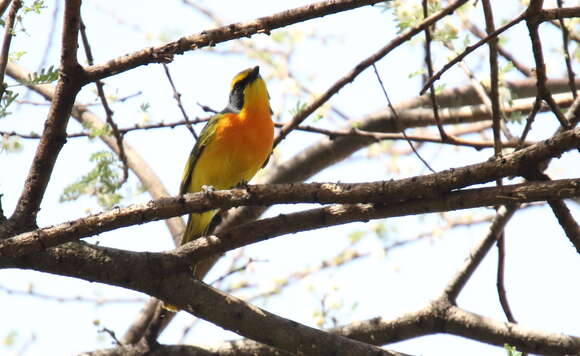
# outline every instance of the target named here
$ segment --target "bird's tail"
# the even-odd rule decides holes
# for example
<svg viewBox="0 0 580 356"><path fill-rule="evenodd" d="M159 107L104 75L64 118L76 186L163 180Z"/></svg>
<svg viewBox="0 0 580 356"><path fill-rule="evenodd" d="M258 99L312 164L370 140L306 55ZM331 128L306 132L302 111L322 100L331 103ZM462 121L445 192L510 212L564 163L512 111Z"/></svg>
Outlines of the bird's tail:
<svg viewBox="0 0 580 356"><path fill-rule="evenodd" d="M210 224L213 218L216 214L218 210L213 210L198 214L190 214L186 228L182 236L180 246L185 244L199 237L207 235ZM192 267L194 278L201 280L220 256L212 256L210 258L200 261ZM180 310L173 305L163 302L162 307L172 312L176 312Z"/></svg>

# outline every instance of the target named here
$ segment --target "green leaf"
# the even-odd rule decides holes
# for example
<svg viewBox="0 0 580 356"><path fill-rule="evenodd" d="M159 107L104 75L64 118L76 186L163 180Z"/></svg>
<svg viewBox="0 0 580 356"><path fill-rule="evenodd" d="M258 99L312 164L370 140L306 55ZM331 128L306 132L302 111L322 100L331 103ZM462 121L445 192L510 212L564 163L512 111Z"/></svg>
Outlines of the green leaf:
<svg viewBox="0 0 580 356"><path fill-rule="evenodd" d="M107 151L95 152L90 158L90 162L95 162L95 167L90 171L75 182L65 187L59 201L63 202L75 200L84 195L96 197L98 204L104 208L109 209L118 204L122 197L118 192L122 182L122 166L113 153Z"/></svg>
<svg viewBox="0 0 580 356"><path fill-rule="evenodd" d="M15 62L19 61L24 54L26 54L26 51L17 51L9 54L9 60Z"/></svg>
<svg viewBox="0 0 580 356"><path fill-rule="evenodd" d="M5 89L4 94L0 100L0 119L1 119L11 114L12 113L7 111L8 107L13 103L18 96L18 93L14 93L14 92L10 90L6 90Z"/></svg>
<svg viewBox="0 0 580 356"><path fill-rule="evenodd" d="M27 85L49 84L59 79L59 72L58 68L54 68L54 66L50 66L48 69L43 68L38 72L33 73L29 75L27 80L23 81L22 84Z"/></svg>
<svg viewBox="0 0 580 356"><path fill-rule="evenodd" d="M290 109L290 113L293 117L294 116L304 109L307 105L306 103L299 101L297 101L294 107L295 108Z"/></svg>
<svg viewBox="0 0 580 356"><path fill-rule="evenodd" d="M0 136L0 152L14 153L22 150L22 146L20 142L20 139L16 136Z"/></svg>
<svg viewBox="0 0 580 356"><path fill-rule="evenodd" d="M150 104L145 102L140 105L140 110L145 113L150 109Z"/></svg>
<svg viewBox="0 0 580 356"><path fill-rule="evenodd" d="M366 231L356 230L358 231L354 231L348 234L348 238L351 244L354 244L358 242L366 235Z"/></svg>
<svg viewBox="0 0 580 356"><path fill-rule="evenodd" d="M426 72L425 68L421 68L409 74L408 77L410 79L416 77L416 76L425 74Z"/></svg>
<svg viewBox="0 0 580 356"><path fill-rule="evenodd" d="M24 13L33 12L37 14L40 14L42 9L46 8L48 7L44 5L44 1L42 0L34 0L32 5L28 6L23 6L23 11Z"/></svg>
<svg viewBox="0 0 580 356"><path fill-rule="evenodd" d="M510 346L508 343L504 344L504 349L507 351L507 355L510 356L520 356L523 354L517 350L515 346Z"/></svg>
<svg viewBox="0 0 580 356"><path fill-rule="evenodd" d="M89 138L94 138L99 137L110 134L112 130L111 129L109 125L107 124L108 125L104 125L100 128L91 128L89 132Z"/></svg>

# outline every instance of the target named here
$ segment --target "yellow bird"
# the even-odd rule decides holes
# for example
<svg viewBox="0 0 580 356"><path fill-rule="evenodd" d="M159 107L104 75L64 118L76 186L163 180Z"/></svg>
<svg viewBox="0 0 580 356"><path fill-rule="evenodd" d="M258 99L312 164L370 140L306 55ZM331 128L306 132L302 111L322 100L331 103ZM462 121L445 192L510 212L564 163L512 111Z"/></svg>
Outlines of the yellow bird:
<svg viewBox="0 0 580 356"><path fill-rule="evenodd" d="M259 66L245 70L237 74L232 80L230 89L229 102L225 109L211 118L202 131L189 157L184 170L180 188L180 194L201 191L204 186L220 189L231 189L252 179L256 173L267 161L272 150L274 127L271 117L271 109L269 103L269 95L264 81L259 74ZM195 213L189 215L187 226L181 241L181 245L206 234L217 209L199 214Z"/></svg>

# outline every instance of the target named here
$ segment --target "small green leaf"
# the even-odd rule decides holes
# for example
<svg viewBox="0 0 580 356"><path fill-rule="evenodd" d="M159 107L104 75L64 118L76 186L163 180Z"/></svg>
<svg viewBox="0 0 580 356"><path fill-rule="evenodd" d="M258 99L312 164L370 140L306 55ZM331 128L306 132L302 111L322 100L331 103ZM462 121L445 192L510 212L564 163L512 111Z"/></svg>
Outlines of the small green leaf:
<svg viewBox="0 0 580 356"><path fill-rule="evenodd" d="M5 89L4 94L0 100L0 119L1 119L11 114L12 113L7 111L8 107L13 103L18 96L18 93L14 93L14 92L10 90L6 90Z"/></svg>
<svg viewBox="0 0 580 356"><path fill-rule="evenodd" d="M140 109L141 111L146 113L150 108L150 104L145 102L140 105Z"/></svg>
<svg viewBox="0 0 580 356"><path fill-rule="evenodd" d="M361 240L366 234L366 231L357 230L359 231L354 231L350 233L349 232L348 238L351 244L354 244Z"/></svg>
<svg viewBox="0 0 580 356"><path fill-rule="evenodd" d="M32 5L23 7L23 11L24 13L33 12L37 14L40 14L42 9L46 8L48 7L44 5L44 1L42 0L35 0Z"/></svg>
<svg viewBox="0 0 580 356"><path fill-rule="evenodd" d="M504 348L506 351L508 356L520 356L523 354L517 350L515 346L510 346L508 343L504 344Z"/></svg>
<svg viewBox="0 0 580 356"><path fill-rule="evenodd" d="M304 109L307 105L307 104L300 101L297 101L294 107L295 108L290 109L290 113L293 117L294 116Z"/></svg>
<svg viewBox="0 0 580 356"><path fill-rule="evenodd" d="M14 153L22 150L22 146L20 142L20 139L16 136L0 136L0 152Z"/></svg>
<svg viewBox="0 0 580 356"><path fill-rule="evenodd" d="M90 171L75 182L64 188L60 201L62 202L75 200L84 195L93 196L97 198L98 204L104 208L110 209L120 201L122 197L118 192L122 182L122 165L113 153L107 151L95 152L90 158L90 162L95 162L95 167Z"/></svg>
<svg viewBox="0 0 580 356"><path fill-rule="evenodd" d="M100 137L111 133L111 130L109 125L104 125L100 128L91 128L89 132L89 137L92 138Z"/></svg>
<svg viewBox="0 0 580 356"><path fill-rule="evenodd" d="M43 68L38 72L33 73L29 75L27 80L23 81L22 84L27 85L49 84L59 79L59 72L58 68L54 68L54 66L50 66L48 69Z"/></svg>
<svg viewBox="0 0 580 356"><path fill-rule="evenodd" d="M26 54L26 51L17 51L9 54L9 60L15 62L19 61L24 54Z"/></svg>
<svg viewBox="0 0 580 356"><path fill-rule="evenodd" d="M412 72L408 75L409 80L410 79L416 77L416 76L425 74L426 72L425 68L420 68L419 70Z"/></svg>

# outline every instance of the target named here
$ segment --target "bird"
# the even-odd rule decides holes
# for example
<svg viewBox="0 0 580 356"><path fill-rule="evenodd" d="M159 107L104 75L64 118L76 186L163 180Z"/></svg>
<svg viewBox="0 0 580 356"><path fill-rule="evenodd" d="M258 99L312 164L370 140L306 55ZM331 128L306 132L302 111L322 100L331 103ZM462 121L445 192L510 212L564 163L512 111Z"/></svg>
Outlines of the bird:
<svg viewBox="0 0 580 356"><path fill-rule="evenodd" d="M245 184L251 180L260 168L266 164L272 151L274 128L267 87L259 72L259 66L240 71L231 81L229 101L225 109L211 117L199 136L187 160L180 185L180 195L212 189L231 189ZM200 237L206 235L217 210L189 214L187 225L182 237L180 246ZM201 278L194 267L194 275L199 279Z"/></svg>

